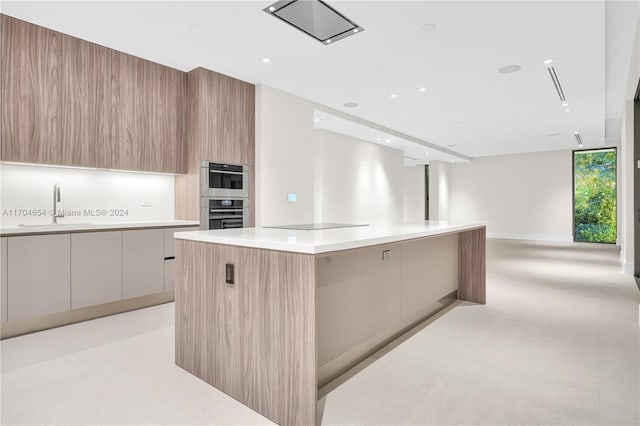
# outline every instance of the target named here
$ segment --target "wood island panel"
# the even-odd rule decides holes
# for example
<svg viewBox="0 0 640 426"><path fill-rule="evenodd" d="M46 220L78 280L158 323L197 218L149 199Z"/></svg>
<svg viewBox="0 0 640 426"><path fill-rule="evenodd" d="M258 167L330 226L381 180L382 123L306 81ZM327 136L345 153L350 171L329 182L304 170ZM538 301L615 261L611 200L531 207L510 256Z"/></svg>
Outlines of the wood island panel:
<svg viewBox="0 0 640 426"><path fill-rule="evenodd" d="M356 364L407 330L458 299L485 303L485 231L483 227L466 231L457 231L401 241L317 254L306 254L180 239L176 241L176 364L280 425L316 425L317 388ZM235 265L235 285L225 284L225 264ZM391 249L392 259L384 261L382 253Z"/></svg>
<svg viewBox="0 0 640 426"><path fill-rule="evenodd" d="M458 299L482 304L486 303L486 230L484 226L482 228L459 233L458 254L458 272L459 276L458 293Z"/></svg>
<svg viewBox="0 0 640 426"><path fill-rule="evenodd" d="M176 242L176 364L277 423L283 425L314 425L317 394L315 322L315 256L180 240ZM228 262L235 265L235 286L225 284L225 266Z"/></svg>

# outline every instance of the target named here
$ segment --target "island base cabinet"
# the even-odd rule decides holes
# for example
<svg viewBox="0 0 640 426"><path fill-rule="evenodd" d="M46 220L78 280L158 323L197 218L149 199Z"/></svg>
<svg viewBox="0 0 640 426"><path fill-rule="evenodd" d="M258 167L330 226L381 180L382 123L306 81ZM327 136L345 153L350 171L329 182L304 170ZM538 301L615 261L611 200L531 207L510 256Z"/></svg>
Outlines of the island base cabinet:
<svg viewBox="0 0 640 426"><path fill-rule="evenodd" d="M189 241L177 240L176 262L176 364L280 425L315 425L317 393L315 331L315 269L313 256ZM234 284L226 284L226 264L234 265Z"/></svg>
<svg viewBox="0 0 640 426"><path fill-rule="evenodd" d="M71 309L77 309L89 306L117 301L122 299L122 232L97 232L95 233L80 233L71 235Z"/></svg>
<svg viewBox="0 0 640 426"><path fill-rule="evenodd" d="M122 235L122 282L123 298L130 298L164 292L164 230L160 229L151 230L143 230L125 231Z"/></svg>
<svg viewBox="0 0 640 426"><path fill-rule="evenodd" d="M48 235L13 237L8 240L8 293L11 299L8 311L8 322L24 320L49 314L70 310L70 234Z"/></svg>

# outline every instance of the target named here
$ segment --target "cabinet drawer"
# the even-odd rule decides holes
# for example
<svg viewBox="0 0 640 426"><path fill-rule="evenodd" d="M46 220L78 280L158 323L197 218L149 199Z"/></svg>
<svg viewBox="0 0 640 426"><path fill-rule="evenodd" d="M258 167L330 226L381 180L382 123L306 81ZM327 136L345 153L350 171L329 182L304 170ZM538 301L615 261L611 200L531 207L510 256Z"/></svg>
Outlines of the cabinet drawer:
<svg viewBox="0 0 640 426"><path fill-rule="evenodd" d="M165 229L164 232L165 241L164 246L165 253L164 256L167 257L171 257L175 256L175 244L174 233L181 232L198 231L199 227L186 227Z"/></svg>

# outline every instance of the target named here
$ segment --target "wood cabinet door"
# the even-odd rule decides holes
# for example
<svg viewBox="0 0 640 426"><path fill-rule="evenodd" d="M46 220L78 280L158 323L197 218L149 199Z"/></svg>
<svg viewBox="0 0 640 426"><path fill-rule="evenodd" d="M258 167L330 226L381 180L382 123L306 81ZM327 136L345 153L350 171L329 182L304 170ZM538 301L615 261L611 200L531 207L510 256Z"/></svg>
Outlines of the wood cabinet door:
<svg viewBox="0 0 640 426"><path fill-rule="evenodd" d="M24 320L54 313L70 310L70 234L53 234L48 235L10 237L8 241L8 294L11 299L8 306L8 322Z"/></svg>
<svg viewBox="0 0 640 426"><path fill-rule="evenodd" d="M69 36L62 35L62 85L60 106L62 135L62 161L67 165L91 167L111 167L107 158L111 155L109 127L109 118L111 98L110 63L110 52L107 48Z"/></svg>
<svg viewBox="0 0 640 426"><path fill-rule="evenodd" d="M71 309L77 309L89 306L117 301L122 299L122 231L108 232L76 233L71 235Z"/></svg>
<svg viewBox="0 0 640 426"><path fill-rule="evenodd" d="M254 165L255 161L254 147L255 143L255 85L221 74L206 70L200 69L202 81L202 99L197 105L201 109L198 113L200 131L198 132L201 151L200 159L229 163Z"/></svg>
<svg viewBox="0 0 640 426"><path fill-rule="evenodd" d="M144 105L147 125L144 130L147 141L146 145L149 149L147 169L155 171L175 173L186 173L186 73L164 66L147 61L147 70L144 90L145 94Z"/></svg>
<svg viewBox="0 0 640 426"><path fill-rule="evenodd" d="M111 111L111 125L112 147L117 154L108 167L121 169L176 173L186 171L186 129L185 122L186 74L177 70L119 52L113 51L111 67L112 102Z"/></svg>
<svg viewBox="0 0 640 426"><path fill-rule="evenodd" d="M111 108L110 112L111 148L113 154L110 158L106 158L104 167L117 169L136 170L144 170L142 166L143 148L141 125L140 121L144 121L145 117L141 107L142 95L142 87L144 60L121 52L111 50Z"/></svg>
<svg viewBox="0 0 640 426"><path fill-rule="evenodd" d="M122 237L123 279L123 299L157 293L164 292L164 229L152 229L150 230L143 230L123 231Z"/></svg>
<svg viewBox="0 0 640 426"><path fill-rule="evenodd" d="M2 160L36 163L63 164L63 153L58 109L61 89L60 65L61 34L56 32L1 14L1 77L2 105Z"/></svg>

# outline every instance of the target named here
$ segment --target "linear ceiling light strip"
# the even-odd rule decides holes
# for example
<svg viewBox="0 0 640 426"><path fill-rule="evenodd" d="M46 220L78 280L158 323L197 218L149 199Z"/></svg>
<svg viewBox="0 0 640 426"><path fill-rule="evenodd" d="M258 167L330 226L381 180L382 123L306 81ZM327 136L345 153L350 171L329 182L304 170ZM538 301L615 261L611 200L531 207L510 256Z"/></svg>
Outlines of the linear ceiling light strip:
<svg viewBox="0 0 640 426"><path fill-rule="evenodd" d="M549 67L548 70L550 75L561 102L566 102L567 98L564 90L560 81L557 71L554 67Z"/></svg>

